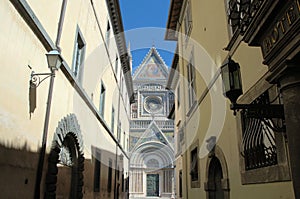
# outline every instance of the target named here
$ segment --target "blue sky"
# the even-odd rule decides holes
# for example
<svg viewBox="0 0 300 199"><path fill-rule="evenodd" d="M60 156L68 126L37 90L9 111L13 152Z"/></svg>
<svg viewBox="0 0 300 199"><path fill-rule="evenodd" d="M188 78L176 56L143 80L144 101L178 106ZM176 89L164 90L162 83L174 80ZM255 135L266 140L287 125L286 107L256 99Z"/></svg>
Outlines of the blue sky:
<svg viewBox="0 0 300 199"><path fill-rule="evenodd" d="M171 41L165 41L164 38L165 30L168 17L168 13L170 4L170 0L120 0L121 11L125 33L127 43L130 42L131 51L133 59L133 71L142 61L144 57L152 46L154 45L157 49L167 65L170 66L172 61L174 50L176 46L176 43Z"/></svg>

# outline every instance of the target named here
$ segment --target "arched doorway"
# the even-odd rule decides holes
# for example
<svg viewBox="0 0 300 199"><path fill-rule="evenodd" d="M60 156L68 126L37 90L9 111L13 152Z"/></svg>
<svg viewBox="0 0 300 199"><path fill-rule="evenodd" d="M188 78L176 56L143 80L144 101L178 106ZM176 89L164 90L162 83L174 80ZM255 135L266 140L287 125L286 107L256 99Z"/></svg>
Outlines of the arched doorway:
<svg viewBox="0 0 300 199"><path fill-rule="evenodd" d="M49 155L48 162L48 168L46 176L45 198L56 198L58 194L65 198L73 198L77 199L83 197L82 191L83 181L84 159L82 141L80 129L75 115L71 114L66 117L60 121L55 133L52 148ZM57 190L57 184L60 188L62 187L64 189Z"/></svg>
<svg viewBox="0 0 300 199"><path fill-rule="evenodd" d="M210 185L210 189L208 195L210 196L207 198L212 199L224 199L224 190L222 189L222 185L223 173L221 165L219 159L215 157L213 157L210 163L209 169L208 180L208 184Z"/></svg>
<svg viewBox="0 0 300 199"><path fill-rule="evenodd" d="M210 199L228 199L230 198L228 172L227 166L226 162L225 157L221 149L221 148L216 145L212 151L210 153L208 157L206 172L206 178L207 180L205 184L205 189L207 193L207 198Z"/></svg>
<svg viewBox="0 0 300 199"><path fill-rule="evenodd" d="M172 180L174 171L173 166L174 156L173 149L167 145L157 141L148 141L140 145L132 152L130 160L130 177L131 175L130 193L132 197L137 197L141 198L150 197L170 197L172 193Z"/></svg>

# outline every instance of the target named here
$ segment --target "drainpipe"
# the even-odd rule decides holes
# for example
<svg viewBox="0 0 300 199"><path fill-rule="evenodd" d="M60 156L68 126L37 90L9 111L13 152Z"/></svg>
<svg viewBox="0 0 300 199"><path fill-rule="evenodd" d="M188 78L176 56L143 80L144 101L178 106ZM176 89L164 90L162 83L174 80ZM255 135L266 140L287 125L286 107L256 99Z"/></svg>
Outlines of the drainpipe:
<svg viewBox="0 0 300 199"><path fill-rule="evenodd" d="M186 194L186 199L188 199L189 186L188 179L189 174L188 163L188 150L187 141L186 124L186 117L183 123L183 127L182 127L185 134L185 148L186 148L184 153L186 153L185 157L186 158L182 157L182 161L184 161L185 165L185 177L186 181L185 186L186 191L185 196ZM182 52L181 57L183 57L184 53L184 46L183 42L181 42L181 46ZM184 97L183 101L184 109L185 107L184 113L186 113L186 100ZM182 63L182 66L184 66L184 59L181 59ZM183 34L181 34L181 41L183 41ZM178 20L178 22L180 25L181 28L181 24Z"/></svg>
<svg viewBox="0 0 300 199"><path fill-rule="evenodd" d="M55 44L57 48L59 51L60 52L61 50L60 45L59 47L60 43L60 42L62 31L64 20L67 3L67 0L63 0L61 8L60 18L59 21L57 33L56 42Z"/></svg>
<svg viewBox="0 0 300 199"><path fill-rule="evenodd" d="M120 68L119 83L118 88L119 92L118 101L118 112L117 119L118 117L117 123L117 127L118 125L117 132L117 138L118 142L120 142L120 140L118 140L118 128L119 128L121 128L121 126L119 127L120 111L120 99L122 94L121 92L121 88L120 90L121 86L122 82L121 83L122 71L123 73L122 68L122 64L121 62ZM114 199L118 199L117 194L118 190L116 189L118 189L117 184L117 172L115 172L114 187ZM118 146L116 143L116 154L115 171L117 171L118 167ZM122 132L120 132L120 137L122 133ZM121 129L119 130L121 131ZM124 183L123 181L122 183ZM125 137L124 138L125 140ZM119 174L120 176L120 173Z"/></svg>
<svg viewBox="0 0 300 199"><path fill-rule="evenodd" d="M43 173L44 162L46 150L47 139L48 131L50 116L51 105L53 93L53 89L55 74L55 70L51 70L51 74L48 92L48 96L46 110L45 116L43 133L41 150L40 151L38 165L36 177L35 187L34 198L36 199L40 199L40 193L41 181ZM62 30L64 19L67 2L67 0L63 0L61 10L59 22L58 27L56 42L55 44L59 52L61 52L61 50L59 46L61 37Z"/></svg>
<svg viewBox="0 0 300 199"><path fill-rule="evenodd" d="M47 139L48 129L50 116L51 104L53 91L53 87L55 75L55 70L52 70L51 68L51 74L49 87L47 103L46 112L45 117L43 134L41 150L40 149L39 160L38 165L36 178L35 191L34 198L36 199L40 199L40 189L42 176L43 172L43 168L45 155Z"/></svg>

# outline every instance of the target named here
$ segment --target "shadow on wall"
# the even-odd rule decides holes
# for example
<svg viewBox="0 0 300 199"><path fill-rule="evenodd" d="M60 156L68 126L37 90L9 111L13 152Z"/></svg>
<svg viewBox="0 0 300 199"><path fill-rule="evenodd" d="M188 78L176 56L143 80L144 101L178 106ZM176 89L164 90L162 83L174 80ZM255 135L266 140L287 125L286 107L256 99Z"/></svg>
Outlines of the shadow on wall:
<svg viewBox="0 0 300 199"><path fill-rule="evenodd" d="M33 198L35 183L36 170L38 161L39 154L36 152L29 151L29 146L25 143L22 147L14 148L14 143L4 145L3 142L0 146L0 178L1 196L4 198L20 198L21 195L23 199L24 198Z"/></svg>
<svg viewBox="0 0 300 199"><path fill-rule="evenodd" d="M34 152L29 150L27 144L25 144L21 147L13 147L13 144L2 144L0 146L0 176L1 198L34 198L34 194L36 175L39 156L39 152ZM114 197L114 185L115 169L112 169L111 190L109 193L107 190L107 184L108 178L107 174L109 169L106 164L101 163L100 188L99 192L94 192L95 159L84 159L84 168L83 177L84 181L82 189L83 198L104 198L106 199ZM70 193L70 187L72 175L71 168L60 164L57 164L57 175L56 198L68 198ZM127 179L124 179L124 173L121 171L117 173L117 181L120 186L119 198L126 198L127 194L123 191L128 189L128 184ZM41 191L45 190L45 175L46 177L49 154L46 154L42 182ZM112 153L111 157L115 157ZM124 185L121 184L123 180ZM102 153L105 157L105 156L102 150Z"/></svg>

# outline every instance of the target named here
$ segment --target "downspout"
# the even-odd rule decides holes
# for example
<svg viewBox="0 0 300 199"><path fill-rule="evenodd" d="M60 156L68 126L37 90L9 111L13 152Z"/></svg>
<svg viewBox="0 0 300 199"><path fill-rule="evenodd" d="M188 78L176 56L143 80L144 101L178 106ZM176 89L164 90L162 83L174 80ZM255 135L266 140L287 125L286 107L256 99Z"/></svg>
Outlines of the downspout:
<svg viewBox="0 0 300 199"><path fill-rule="evenodd" d="M63 0L61 8L60 18L59 21L57 33L56 42L55 44L57 48L59 51L60 52L61 52L60 43L62 32L63 25L64 21L66 8L67 4L67 0Z"/></svg>
<svg viewBox="0 0 300 199"><path fill-rule="evenodd" d="M50 116L51 104L53 91L53 87L55 75L55 70L52 70L51 68L51 74L49 87L47 103L46 112L45 117L43 134L41 150L40 150L38 166L37 171L35 189L34 198L36 199L40 199L40 192L41 182L43 171L44 162L46 149L47 139L48 129Z"/></svg>
<svg viewBox="0 0 300 199"><path fill-rule="evenodd" d="M121 88L120 90L121 86L122 82L121 83L122 72L122 68L120 68L119 85L117 84L119 92L118 101L118 112L117 119L118 117L117 124L118 128L117 129L117 139L120 143L120 140L118 140L118 132L119 128L121 128L121 126L119 126L120 112L120 99L122 94L121 92ZM114 187L114 199L118 199L117 192L118 194L117 187L117 172L115 172ZM118 146L116 143L116 153L115 157L116 155L115 167L115 171L117 171L118 167ZM120 132L120 137L122 133L122 132ZM118 61L117 59L116 61ZM119 130L121 131L121 129ZM123 181L122 183L124 183ZM124 138L125 140L125 137ZM120 176L120 173L119 174Z"/></svg>
<svg viewBox="0 0 300 199"><path fill-rule="evenodd" d="M45 156L46 150L47 139L50 116L52 98L53 94L53 90L55 74L55 70L51 70L51 74L48 92L48 96L47 100L46 111L45 116L43 133L41 150L40 151L38 164L36 177L35 188L34 197L35 199L39 199L40 197L41 182L43 173L44 163ZM63 24L64 19L67 0L63 0L61 10L60 17L57 34L56 42L55 44L59 52L61 51L59 46L61 35Z"/></svg>
<svg viewBox="0 0 300 199"><path fill-rule="evenodd" d="M190 198L188 196L189 188L188 183L189 185L188 180L188 176L189 174L188 169L189 171L187 161L188 161L187 140L186 124L186 117L185 120L183 124L183 128L185 135L186 154L185 157L185 166L186 170L185 175L186 181L185 186L186 184L186 199ZM181 43L182 55L185 55L184 54L184 46L183 42L182 42ZM184 104L184 108L186 109L186 98L182 98L185 100L183 100ZM182 67L184 67L184 59L181 59L182 63ZM181 35L181 41L184 41L183 40L183 37L182 39L183 34L179 34ZM181 23L179 21L178 23L180 24L180 28L181 27ZM186 110L184 110L184 113L186 113ZM182 56L180 56L182 57L184 57Z"/></svg>

